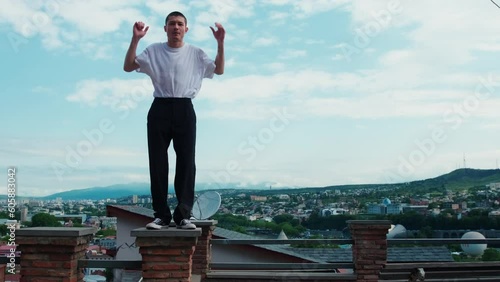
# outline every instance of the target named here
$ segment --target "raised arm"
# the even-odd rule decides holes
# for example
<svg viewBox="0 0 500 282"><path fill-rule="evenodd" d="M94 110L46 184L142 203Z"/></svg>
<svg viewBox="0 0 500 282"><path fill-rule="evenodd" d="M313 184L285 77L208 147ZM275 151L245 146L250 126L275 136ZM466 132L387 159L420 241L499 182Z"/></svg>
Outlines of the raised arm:
<svg viewBox="0 0 500 282"><path fill-rule="evenodd" d="M136 22L133 27L133 38L132 36L131 42L126 54L124 62L124 71L129 72L133 71L139 68L139 65L135 62L137 46L139 42L139 41L147 32L149 28L149 26L145 27L145 24L142 22Z"/></svg>
<svg viewBox="0 0 500 282"><path fill-rule="evenodd" d="M224 46L225 30L221 24L219 23L214 23L218 30L214 30L214 28L210 27L213 33L214 37L217 41L218 46L217 50L217 54L215 59L215 63L216 67L214 71L215 74L222 75L224 72L224 65L225 61L224 54Z"/></svg>

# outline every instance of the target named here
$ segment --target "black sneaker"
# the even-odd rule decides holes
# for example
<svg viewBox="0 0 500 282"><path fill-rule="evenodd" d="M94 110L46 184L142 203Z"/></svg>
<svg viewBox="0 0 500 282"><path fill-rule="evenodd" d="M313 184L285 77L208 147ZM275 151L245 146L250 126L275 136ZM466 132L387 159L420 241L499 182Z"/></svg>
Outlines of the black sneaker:
<svg viewBox="0 0 500 282"><path fill-rule="evenodd" d="M165 223L162 219L158 218L156 218L151 222L146 225L147 230L148 229L152 229L159 230L163 227L168 227L168 223Z"/></svg>
<svg viewBox="0 0 500 282"><path fill-rule="evenodd" d="M183 219L178 225L177 223L177 228L180 229L196 229L196 225L192 223L189 219Z"/></svg>

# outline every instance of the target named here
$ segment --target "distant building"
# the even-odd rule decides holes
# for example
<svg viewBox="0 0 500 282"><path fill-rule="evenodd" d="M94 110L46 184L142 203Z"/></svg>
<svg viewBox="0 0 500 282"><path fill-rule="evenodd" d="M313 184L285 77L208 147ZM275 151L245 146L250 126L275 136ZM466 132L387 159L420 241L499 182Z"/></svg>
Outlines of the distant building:
<svg viewBox="0 0 500 282"><path fill-rule="evenodd" d="M43 201L37 200L30 200L29 203L30 206L33 207L43 207L44 204Z"/></svg>
<svg viewBox="0 0 500 282"><path fill-rule="evenodd" d="M322 210L321 211L321 216L325 217L329 216L333 216L337 215L346 214L348 213L348 210L341 208L326 208Z"/></svg>
<svg viewBox="0 0 500 282"><path fill-rule="evenodd" d="M367 214L400 214L411 210L415 210L420 213L425 214L427 213L427 209L428 205L410 205L403 203L392 203L388 198L384 198L381 203L377 204L369 204L367 207Z"/></svg>
<svg viewBox="0 0 500 282"><path fill-rule="evenodd" d="M253 201L262 202L267 201L267 197L266 196L262 196L252 195L250 197L251 201Z"/></svg>
<svg viewBox="0 0 500 282"><path fill-rule="evenodd" d="M105 237L107 238L103 238L98 241L98 245L102 247L107 249L111 249L116 248L116 238L114 237Z"/></svg>
<svg viewBox="0 0 500 282"><path fill-rule="evenodd" d="M387 206L383 204L369 204L367 207L367 213L370 214L386 214Z"/></svg>
<svg viewBox="0 0 500 282"><path fill-rule="evenodd" d="M279 197L278 198L281 200L290 200L290 196L285 194L281 194L277 196Z"/></svg>
<svg viewBox="0 0 500 282"><path fill-rule="evenodd" d="M442 203L442 205L443 210L444 209L448 209L457 210L459 209L459 205L458 203L450 202L446 202Z"/></svg>
<svg viewBox="0 0 500 282"><path fill-rule="evenodd" d="M500 190L500 182L495 182L497 183L491 183L488 185L490 189L496 190Z"/></svg>
<svg viewBox="0 0 500 282"><path fill-rule="evenodd" d="M386 213L389 214L399 214L403 213L403 205L401 204L388 204L386 208Z"/></svg>
<svg viewBox="0 0 500 282"><path fill-rule="evenodd" d="M81 224L87 221L87 215L85 214L55 214L54 216L64 223L65 222L69 222L70 220L74 223L79 223Z"/></svg>
<svg viewBox="0 0 500 282"><path fill-rule="evenodd" d="M117 220L117 218L115 217L100 217L101 226L105 228L116 228Z"/></svg>
<svg viewBox="0 0 500 282"><path fill-rule="evenodd" d="M428 211L428 206L410 205L408 205L403 207L403 213L409 212L410 211L414 211L423 215L427 215Z"/></svg>
<svg viewBox="0 0 500 282"><path fill-rule="evenodd" d="M490 217L500 217L500 210L496 210L489 212L488 215Z"/></svg>
<svg viewBox="0 0 500 282"><path fill-rule="evenodd" d="M426 205L428 206L430 202L428 199L417 199L411 198L410 200L410 204L413 205Z"/></svg>
<svg viewBox="0 0 500 282"><path fill-rule="evenodd" d="M28 221L28 209L27 207L23 207L22 209L21 207L20 214L20 220L21 222L25 222Z"/></svg>

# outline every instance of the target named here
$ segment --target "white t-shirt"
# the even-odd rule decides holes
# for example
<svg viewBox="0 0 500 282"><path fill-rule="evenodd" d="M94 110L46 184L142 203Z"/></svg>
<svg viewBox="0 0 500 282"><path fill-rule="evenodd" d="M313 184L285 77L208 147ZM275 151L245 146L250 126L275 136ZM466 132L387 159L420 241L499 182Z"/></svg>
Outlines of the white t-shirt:
<svg viewBox="0 0 500 282"><path fill-rule="evenodd" d="M149 75L152 81L154 89L153 96L163 98L195 98L201 87L203 78L214 78L215 62L206 55L204 51L199 48L185 43L181 48L173 48L168 46L166 42L162 43L155 43L147 47L141 54L136 57L136 63L140 66L137 71Z"/></svg>

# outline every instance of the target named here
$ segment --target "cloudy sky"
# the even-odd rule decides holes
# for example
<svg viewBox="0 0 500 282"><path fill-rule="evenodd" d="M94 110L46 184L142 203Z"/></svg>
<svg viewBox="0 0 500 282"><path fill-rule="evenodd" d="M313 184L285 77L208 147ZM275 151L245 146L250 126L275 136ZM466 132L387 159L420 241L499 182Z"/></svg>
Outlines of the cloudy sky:
<svg viewBox="0 0 500 282"><path fill-rule="evenodd" d="M163 30L164 17L171 11L180 10L187 16L190 29L185 38L188 43L201 47L211 57L215 57L216 43L209 27L220 21L226 29L226 70L224 75L204 80L202 89L194 101L198 119L197 154L197 183L218 183L222 188L231 183L299 187L410 181L434 177L462 167L496 169L500 155L500 70L500 10L491 1L461 0L426 1L394 0L366 1L328 0L222 0L212 1L62 0L38 1L0 0L0 47L4 67L0 78L2 103L0 141L0 162L6 173L0 189L6 192L7 168L17 168L17 195L41 196L67 190L124 183L149 182L146 131L146 115L152 100L152 89L149 78L140 73L125 73L122 68L134 21L142 20L151 28L138 47L140 52L149 44L167 40ZM170 161L175 162L175 154L170 150Z"/></svg>

